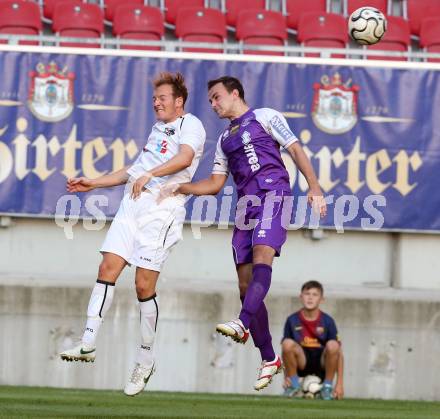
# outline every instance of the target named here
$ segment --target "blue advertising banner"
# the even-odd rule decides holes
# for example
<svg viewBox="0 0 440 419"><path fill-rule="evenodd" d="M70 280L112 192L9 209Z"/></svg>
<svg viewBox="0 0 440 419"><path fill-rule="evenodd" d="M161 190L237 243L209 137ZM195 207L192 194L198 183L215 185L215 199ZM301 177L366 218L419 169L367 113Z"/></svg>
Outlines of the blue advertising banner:
<svg viewBox="0 0 440 419"><path fill-rule="evenodd" d="M440 230L440 192L435 178L440 171L440 120L434 116L440 107L440 71L325 65L221 61L115 56L76 55L2 51L0 58L0 213L53 216L60 198L65 195L66 178L78 176L95 177L120 169L134 160L143 147L155 120L152 108L152 80L162 71L180 71L185 75L189 93L186 109L201 119L207 132L207 141L196 179L209 177L218 136L229 122L219 120L209 105L206 88L208 80L232 74L243 82L247 102L252 108L269 107L284 113L292 130L301 140L318 176L321 186L327 197L329 212L320 225L336 229L341 219L345 228L434 231ZM284 151L283 157L290 174L294 199L292 223L298 226L305 224L294 210L305 203L299 198L307 193L307 183ZM123 186L100 192L108 198L100 210L109 218L116 213L123 191ZM86 202L90 194L79 194L81 216L88 216ZM193 201L189 201L187 219L192 217ZM219 218L220 206L213 216ZM218 199L222 199L226 192L220 192ZM227 220L233 221L233 210Z"/></svg>

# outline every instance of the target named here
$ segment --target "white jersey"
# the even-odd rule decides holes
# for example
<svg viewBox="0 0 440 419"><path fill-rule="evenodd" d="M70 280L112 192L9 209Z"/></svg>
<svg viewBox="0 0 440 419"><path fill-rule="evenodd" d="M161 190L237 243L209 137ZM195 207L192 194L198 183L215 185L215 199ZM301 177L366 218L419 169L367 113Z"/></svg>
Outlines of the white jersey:
<svg viewBox="0 0 440 419"><path fill-rule="evenodd" d="M136 179L142 176L147 172L168 161L179 153L179 147L184 144L190 146L194 151L195 155L190 166L177 173L161 177L155 177L145 186L151 190L156 189L167 182L183 183L190 182L196 171L203 152L204 145L206 138L206 133L200 120L192 114L188 113L167 124L159 120L152 128L151 133L144 148L134 163L126 172Z"/></svg>

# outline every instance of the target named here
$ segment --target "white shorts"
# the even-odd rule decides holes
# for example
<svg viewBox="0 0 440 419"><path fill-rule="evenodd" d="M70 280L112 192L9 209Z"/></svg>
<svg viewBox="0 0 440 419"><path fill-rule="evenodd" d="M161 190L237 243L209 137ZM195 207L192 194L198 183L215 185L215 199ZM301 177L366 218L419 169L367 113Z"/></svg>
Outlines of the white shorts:
<svg viewBox="0 0 440 419"><path fill-rule="evenodd" d="M159 204L156 203L156 195L145 190L136 201L131 199L129 194L125 194L117 213L110 227L100 251L114 253L125 259L129 264L155 271L160 272L172 248L182 237L182 229L186 211L184 205L185 199L180 196L167 198Z"/></svg>

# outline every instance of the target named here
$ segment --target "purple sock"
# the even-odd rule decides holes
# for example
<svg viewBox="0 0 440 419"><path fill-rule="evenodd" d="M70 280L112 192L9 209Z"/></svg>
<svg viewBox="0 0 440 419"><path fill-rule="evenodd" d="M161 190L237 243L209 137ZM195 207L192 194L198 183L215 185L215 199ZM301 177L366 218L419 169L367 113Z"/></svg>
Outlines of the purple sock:
<svg viewBox="0 0 440 419"><path fill-rule="evenodd" d="M263 301L260 307L255 316L252 318L249 329L255 346L259 349L261 356L262 360L272 361L275 357L275 353L272 344L272 340L269 328L268 315L266 307ZM239 296L242 303L244 302L244 296Z"/></svg>
<svg viewBox="0 0 440 419"><path fill-rule="evenodd" d="M262 303L270 287L272 270L271 266L264 264L255 264L253 267L253 274L252 279L247 289L241 312L240 313L239 317L246 329L248 329L252 319L256 314Z"/></svg>

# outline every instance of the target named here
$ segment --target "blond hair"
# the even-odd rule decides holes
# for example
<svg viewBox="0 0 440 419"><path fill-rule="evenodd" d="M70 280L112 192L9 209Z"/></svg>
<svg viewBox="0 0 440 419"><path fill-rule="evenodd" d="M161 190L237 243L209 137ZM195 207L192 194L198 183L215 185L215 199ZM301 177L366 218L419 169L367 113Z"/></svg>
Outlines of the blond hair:
<svg viewBox="0 0 440 419"><path fill-rule="evenodd" d="M185 105L188 95L188 91L185 82L184 76L179 72L174 74L169 72L163 72L154 80L153 85L155 89L162 85L171 85L172 87L174 99L180 97L183 99L183 106Z"/></svg>

